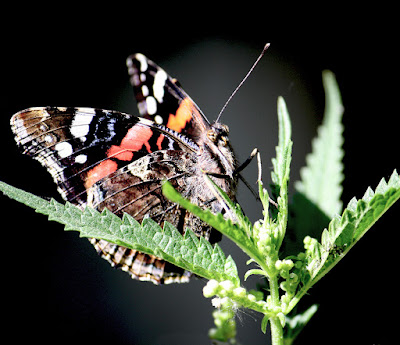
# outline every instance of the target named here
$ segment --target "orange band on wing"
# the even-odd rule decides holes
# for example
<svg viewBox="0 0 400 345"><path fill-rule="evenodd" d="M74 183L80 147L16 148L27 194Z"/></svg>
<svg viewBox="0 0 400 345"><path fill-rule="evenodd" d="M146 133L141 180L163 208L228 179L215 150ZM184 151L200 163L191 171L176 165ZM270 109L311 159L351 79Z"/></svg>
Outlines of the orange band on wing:
<svg viewBox="0 0 400 345"><path fill-rule="evenodd" d="M176 115L172 114L170 114L167 125L166 126L171 129L176 130L174 131L180 132L185 128L186 124L190 121L192 117L193 103L189 98L185 98L180 104L178 109L176 113Z"/></svg>
<svg viewBox="0 0 400 345"><path fill-rule="evenodd" d="M107 152L107 156L111 158L115 158L119 160L125 161L129 161L132 160L133 156L133 154L132 152L128 150L123 148L122 146L112 145L108 151Z"/></svg>
<svg viewBox="0 0 400 345"><path fill-rule="evenodd" d="M89 171L85 182L85 188L89 188L95 183L110 174L116 171L118 167L118 164L114 161L108 159L104 161L103 161L97 165L92 169Z"/></svg>
<svg viewBox="0 0 400 345"><path fill-rule="evenodd" d="M156 144L159 150L163 149L162 148L162 142L165 136L162 134L161 133L157 140Z"/></svg>
<svg viewBox="0 0 400 345"><path fill-rule="evenodd" d="M126 135L121 142L121 148L123 148L134 152L140 150L144 144L148 150L149 145L148 141L151 137L153 135L153 131L149 128L144 126L136 125L129 129Z"/></svg>
<svg viewBox="0 0 400 345"><path fill-rule="evenodd" d="M125 136L122 140L120 145L112 145L107 152L107 157L124 161L128 161L132 160L134 153L140 150L144 145L149 153L152 151L148 141L153 134L152 130L144 126L136 125L130 128ZM118 165L116 161L110 159L106 159L89 171L85 183L85 188L90 188L93 184L112 173L118 169Z"/></svg>
<svg viewBox="0 0 400 345"><path fill-rule="evenodd" d="M112 145L107 152L107 157L114 158L124 161L128 161L132 160L133 156L133 152L139 151L142 147L144 145L149 153L151 152L150 146L148 141L151 137L153 133L151 129L143 126L136 125L130 128L125 136L122 140L120 145Z"/></svg>

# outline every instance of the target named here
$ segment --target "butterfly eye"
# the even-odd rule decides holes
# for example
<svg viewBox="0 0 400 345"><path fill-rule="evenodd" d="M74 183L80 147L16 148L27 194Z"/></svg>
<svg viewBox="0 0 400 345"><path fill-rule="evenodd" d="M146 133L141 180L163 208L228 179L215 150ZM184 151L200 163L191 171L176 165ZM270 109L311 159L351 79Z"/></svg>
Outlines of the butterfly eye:
<svg viewBox="0 0 400 345"><path fill-rule="evenodd" d="M227 136L220 136L219 144L223 146L227 146L228 142L228 140Z"/></svg>

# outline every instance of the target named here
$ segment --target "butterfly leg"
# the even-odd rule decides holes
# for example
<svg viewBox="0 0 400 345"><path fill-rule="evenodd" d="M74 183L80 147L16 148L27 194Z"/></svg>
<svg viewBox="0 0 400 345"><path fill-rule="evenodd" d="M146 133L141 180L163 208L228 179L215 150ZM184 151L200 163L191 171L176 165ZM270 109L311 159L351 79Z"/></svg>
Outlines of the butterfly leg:
<svg viewBox="0 0 400 345"><path fill-rule="evenodd" d="M261 200L256 192L253 188L247 181L240 173L237 174L238 176L250 191L256 199L257 201L261 201Z"/></svg>
<svg viewBox="0 0 400 345"><path fill-rule="evenodd" d="M258 195L254 190L252 187L244 178L240 173L241 171L245 169L256 155L257 155L258 165L259 175L258 180L262 179L261 178L261 160L259 152L257 148L254 148L249 157L234 171L234 175L236 174L243 182L250 191L255 197L257 201L261 201ZM278 206L276 202L269 197L269 202L277 208Z"/></svg>
<svg viewBox="0 0 400 345"><path fill-rule="evenodd" d="M241 179L246 186L254 196L255 197L257 201L261 201L258 195L252 187L240 173L243 170L249 165L252 160L259 152L257 148L254 148L249 157L233 172L233 175L236 176Z"/></svg>
<svg viewBox="0 0 400 345"><path fill-rule="evenodd" d="M257 148L254 148L249 157L237 168L236 169L233 173L235 175L239 175L239 173L247 167L252 160L257 154L259 152Z"/></svg>

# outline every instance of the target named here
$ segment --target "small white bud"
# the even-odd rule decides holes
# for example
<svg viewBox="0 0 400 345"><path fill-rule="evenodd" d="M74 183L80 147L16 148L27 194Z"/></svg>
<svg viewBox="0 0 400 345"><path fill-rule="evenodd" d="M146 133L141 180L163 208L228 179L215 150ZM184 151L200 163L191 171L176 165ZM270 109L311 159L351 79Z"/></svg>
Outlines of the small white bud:
<svg viewBox="0 0 400 345"><path fill-rule="evenodd" d="M227 291L232 291L234 289L234 285L231 280L228 280L224 281L220 283L219 282L219 286L223 288L223 289Z"/></svg>
<svg viewBox="0 0 400 345"><path fill-rule="evenodd" d="M240 287L233 289L233 294L237 297L245 297L246 295L246 289L241 287Z"/></svg>
<svg viewBox="0 0 400 345"><path fill-rule="evenodd" d="M247 298L248 298L249 301L253 302L257 300L256 298L257 297L252 294L248 294Z"/></svg>
<svg viewBox="0 0 400 345"><path fill-rule="evenodd" d="M203 293L204 297L209 298L213 296L218 292L219 288L219 284L217 280L212 279L205 285L203 289Z"/></svg>

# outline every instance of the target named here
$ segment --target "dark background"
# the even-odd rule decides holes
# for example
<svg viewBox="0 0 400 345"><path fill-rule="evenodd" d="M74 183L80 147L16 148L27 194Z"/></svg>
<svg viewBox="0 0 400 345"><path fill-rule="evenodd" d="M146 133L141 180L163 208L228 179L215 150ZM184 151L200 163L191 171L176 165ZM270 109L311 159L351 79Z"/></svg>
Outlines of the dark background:
<svg viewBox="0 0 400 345"><path fill-rule="evenodd" d="M297 180L312 138L322 118L324 103L321 76L322 69L330 69L336 74L346 110L344 117L345 157L344 206L354 196L361 198L368 186L375 188L382 177L388 179L394 168L399 169L398 134L398 31L390 8L350 8L335 2L335 8L260 8L260 4L217 5L168 3L161 7L143 2L131 7L85 6L18 8L3 10L1 68L2 99L0 117L1 162L0 180L42 196L59 198L50 177L39 164L18 153L9 126L9 118L17 111L34 106L88 106L137 113L125 68L125 56L141 51L177 78L210 120L214 119L230 94L247 72L266 42L272 43L270 49L223 114L222 121L230 126L232 143L241 162L256 146L263 152L264 182L268 183L277 137L276 100L279 95L284 96L291 116L294 146L291 180ZM201 295L205 281L195 279L189 284L160 287L131 280L127 274L110 268L108 263L98 257L89 242L74 232L64 232L63 227L1 195L0 200L3 219L3 293L4 335L11 335L20 342L39 340L46 343L60 340L91 343L178 345L182 344L208 344L207 331L212 325L210 301ZM385 344L397 326L396 311L398 306L397 258L399 225L396 216L400 209L398 204L387 213L333 271L314 287L305 299L305 303L320 303L320 309L299 339L299 343L316 344ZM261 315L238 311L238 338L242 345L268 343L260 329ZM260 209L247 189L241 186L237 198L252 221L260 217ZM245 272L245 257L226 239L221 242L225 253L232 253L238 264L241 275ZM254 162L243 174L254 186L257 174ZM251 276L245 287L254 287L259 278Z"/></svg>

